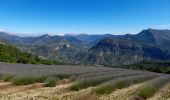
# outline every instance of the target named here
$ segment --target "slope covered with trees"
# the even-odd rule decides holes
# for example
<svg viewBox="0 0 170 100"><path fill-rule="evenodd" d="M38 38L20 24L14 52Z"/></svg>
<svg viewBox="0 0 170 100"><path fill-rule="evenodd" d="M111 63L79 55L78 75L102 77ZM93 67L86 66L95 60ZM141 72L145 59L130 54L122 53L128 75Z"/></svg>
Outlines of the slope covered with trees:
<svg viewBox="0 0 170 100"><path fill-rule="evenodd" d="M20 50L19 49L7 44L1 43L0 46L0 62L3 62L16 63L32 64L60 64L62 63L46 59L39 58L38 56L30 54L31 53L23 52Z"/></svg>
<svg viewBox="0 0 170 100"><path fill-rule="evenodd" d="M115 67L122 68L133 69L138 70L149 71L153 72L162 73L170 74L170 62L168 61L144 61L137 63L128 65L114 66Z"/></svg>

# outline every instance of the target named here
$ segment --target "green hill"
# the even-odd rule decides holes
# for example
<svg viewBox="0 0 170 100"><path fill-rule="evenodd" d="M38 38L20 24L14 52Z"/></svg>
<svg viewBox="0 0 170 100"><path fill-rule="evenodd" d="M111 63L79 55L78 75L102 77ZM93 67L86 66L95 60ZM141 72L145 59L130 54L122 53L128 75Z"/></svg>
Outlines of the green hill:
<svg viewBox="0 0 170 100"><path fill-rule="evenodd" d="M46 59L39 58L38 56L30 54L31 53L23 52L17 48L14 47L8 44L0 43L0 62L16 63L31 64L49 64L47 65L52 64L60 64L62 63Z"/></svg>

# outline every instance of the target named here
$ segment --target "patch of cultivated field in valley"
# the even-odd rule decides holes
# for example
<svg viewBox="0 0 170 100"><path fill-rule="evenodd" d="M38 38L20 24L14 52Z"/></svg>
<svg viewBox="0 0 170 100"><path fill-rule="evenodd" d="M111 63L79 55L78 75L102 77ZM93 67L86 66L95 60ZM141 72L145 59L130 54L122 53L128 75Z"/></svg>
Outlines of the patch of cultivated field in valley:
<svg viewBox="0 0 170 100"><path fill-rule="evenodd" d="M151 72L132 70L123 69L115 68L111 68L100 66L89 66L67 65L42 65L20 64L0 64L0 100L146 100L144 99L153 100L166 100L170 99L170 75L166 74L160 74Z"/></svg>

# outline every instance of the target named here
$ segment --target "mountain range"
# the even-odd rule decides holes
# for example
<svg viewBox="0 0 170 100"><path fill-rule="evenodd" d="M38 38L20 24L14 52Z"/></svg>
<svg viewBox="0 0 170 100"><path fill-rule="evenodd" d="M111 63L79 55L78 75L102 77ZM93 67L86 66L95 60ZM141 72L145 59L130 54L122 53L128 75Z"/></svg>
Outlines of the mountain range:
<svg viewBox="0 0 170 100"><path fill-rule="evenodd" d="M8 43L9 44L13 45L22 50L36 55L55 60L63 62L69 64L94 64L111 65L130 64L142 61L149 60L170 60L170 30L168 30L146 29L134 35L130 34L120 35L105 34L101 35L91 35L85 34L73 35L67 34L63 36L57 36L59 35L51 36L47 34L41 36L33 37L21 37L13 35L11 35L7 32L0 32L0 42Z"/></svg>

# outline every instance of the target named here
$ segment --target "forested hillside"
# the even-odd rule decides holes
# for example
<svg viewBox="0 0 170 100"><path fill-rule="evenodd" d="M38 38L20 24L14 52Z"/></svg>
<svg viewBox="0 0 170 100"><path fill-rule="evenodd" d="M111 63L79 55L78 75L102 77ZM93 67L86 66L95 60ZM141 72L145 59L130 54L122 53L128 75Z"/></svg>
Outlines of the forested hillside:
<svg viewBox="0 0 170 100"><path fill-rule="evenodd" d="M62 63L50 60L39 58L39 57L26 52L23 52L20 50L19 49L7 44L1 43L0 46L0 62L3 62L16 63L32 64L60 64Z"/></svg>
<svg viewBox="0 0 170 100"><path fill-rule="evenodd" d="M114 66L111 67L115 67L122 68L133 69L138 70L149 71L153 72L162 73L170 74L170 62L168 61L143 61L141 62L129 65Z"/></svg>

